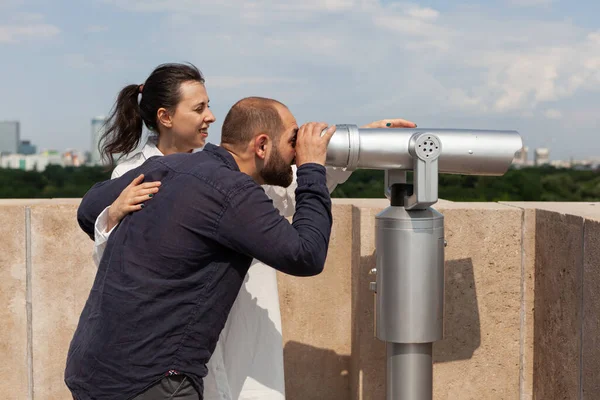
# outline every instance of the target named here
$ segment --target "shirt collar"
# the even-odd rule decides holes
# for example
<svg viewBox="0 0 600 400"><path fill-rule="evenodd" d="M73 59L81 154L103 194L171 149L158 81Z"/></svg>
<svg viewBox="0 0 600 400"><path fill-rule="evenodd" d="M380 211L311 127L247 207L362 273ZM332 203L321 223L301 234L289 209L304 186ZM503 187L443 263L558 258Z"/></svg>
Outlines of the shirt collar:
<svg viewBox="0 0 600 400"><path fill-rule="evenodd" d="M232 155L226 150L223 147L214 145L210 143L206 143L202 151L206 151L221 159L227 166L234 170L239 171L239 168ZM163 156L163 154L157 147L157 141L158 137L155 135L150 135L148 138L146 143L143 148L142 153L146 160L152 157L157 156Z"/></svg>
<svg viewBox="0 0 600 400"><path fill-rule="evenodd" d="M226 150L223 147L214 145L208 142L204 147L202 151L210 153L223 161L227 166L236 171L240 171L239 168L232 155Z"/></svg>
<svg viewBox="0 0 600 400"><path fill-rule="evenodd" d="M152 157L157 156L163 156L163 154L157 147L157 142L158 136L154 135L149 135L147 141L142 150L142 154L146 160Z"/></svg>

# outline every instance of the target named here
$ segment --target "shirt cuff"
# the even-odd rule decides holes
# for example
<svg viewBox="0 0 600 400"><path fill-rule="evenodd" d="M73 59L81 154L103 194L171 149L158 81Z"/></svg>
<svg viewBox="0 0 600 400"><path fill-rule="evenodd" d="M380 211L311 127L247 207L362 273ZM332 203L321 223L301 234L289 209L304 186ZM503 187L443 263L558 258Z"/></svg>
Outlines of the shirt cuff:
<svg viewBox="0 0 600 400"><path fill-rule="evenodd" d="M297 170L297 182L298 186L305 185L315 184L319 184L326 185L326 168L320 164L312 163L308 163L300 166Z"/></svg>
<svg viewBox="0 0 600 400"><path fill-rule="evenodd" d="M108 213L110 206L104 209L99 215L96 220L95 225L95 240L96 244L101 244L107 241L112 231L118 226L118 222L110 231L106 231L108 224Z"/></svg>

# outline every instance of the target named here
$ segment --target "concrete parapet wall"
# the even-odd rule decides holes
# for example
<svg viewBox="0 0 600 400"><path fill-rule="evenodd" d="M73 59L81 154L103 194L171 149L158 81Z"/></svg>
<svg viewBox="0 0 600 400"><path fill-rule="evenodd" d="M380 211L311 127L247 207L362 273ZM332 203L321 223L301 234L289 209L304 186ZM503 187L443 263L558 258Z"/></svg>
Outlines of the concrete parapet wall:
<svg viewBox="0 0 600 400"><path fill-rule="evenodd" d="M456 203L441 201L435 207L445 215L446 249L445 339L434 345L434 399L595 399L600 390L598 375L600 364L600 204L538 203ZM75 218L78 200L0 200L0 299L5 305L0 312L0 391L6 399L49 400L70 398L63 381L66 352L96 272L91 257L93 244L79 228ZM375 215L388 204L385 200L334 200L334 226L325 272L314 278L298 278L279 274L286 373L287 399L385 399L385 345L374 338L374 314L373 293L369 291L369 270L375 266Z"/></svg>
<svg viewBox="0 0 600 400"><path fill-rule="evenodd" d="M524 210L523 230L524 234L523 259L524 274L523 279L524 326L525 336L522 369L522 388L523 398L543 399L595 399L600 397L600 383L598 372L600 368L600 245L600 203L505 203Z"/></svg>

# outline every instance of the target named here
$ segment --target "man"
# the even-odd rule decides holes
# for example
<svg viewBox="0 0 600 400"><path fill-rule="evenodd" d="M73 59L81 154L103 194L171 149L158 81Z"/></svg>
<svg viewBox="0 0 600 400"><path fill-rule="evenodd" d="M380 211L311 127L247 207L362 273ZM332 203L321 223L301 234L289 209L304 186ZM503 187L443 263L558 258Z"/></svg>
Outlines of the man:
<svg viewBox="0 0 600 400"><path fill-rule="evenodd" d="M107 243L93 286L70 347L65 374L65 382L77 400L125 399L148 400L173 398L186 399L201 399L206 366L253 257L285 273L301 276L320 274L324 266L332 223L331 205L324 167L327 145L335 130L325 124L309 123L299 129L293 116L283 104L271 99L247 98L235 104L224 121L221 146L207 145L202 152L153 158L117 179L95 185L84 197L78 211L79 224L89 235L93 235L96 216L113 202L134 177L142 173L149 181L158 180L162 182L160 191L145 208L124 218ZM293 181L291 165L295 158L297 168L296 211L292 225L276 210L260 185L265 184L287 186Z"/></svg>

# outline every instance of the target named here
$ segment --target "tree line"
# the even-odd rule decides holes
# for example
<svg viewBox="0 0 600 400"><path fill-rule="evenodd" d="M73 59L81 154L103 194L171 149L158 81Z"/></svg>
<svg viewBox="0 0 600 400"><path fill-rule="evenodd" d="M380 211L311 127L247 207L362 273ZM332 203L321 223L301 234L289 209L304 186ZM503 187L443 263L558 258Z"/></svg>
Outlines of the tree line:
<svg viewBox="0 0 600 400"><path fill-rule="evenodd" d="M600 171L565 169L560 169L549 166L511 169L502 177L488 177L440 174L439 179L439 198L456 201L600 201ZM110 179L111 170L101 166L63 167L50 164L43 172L0 168L0 198L81 198L94 183ZM341 198L383 198L384 176L383 171L369 170L360 170L354 172L347 182L337 187L331 196Z"/></svg>

